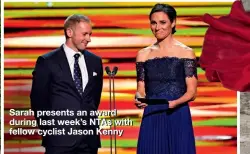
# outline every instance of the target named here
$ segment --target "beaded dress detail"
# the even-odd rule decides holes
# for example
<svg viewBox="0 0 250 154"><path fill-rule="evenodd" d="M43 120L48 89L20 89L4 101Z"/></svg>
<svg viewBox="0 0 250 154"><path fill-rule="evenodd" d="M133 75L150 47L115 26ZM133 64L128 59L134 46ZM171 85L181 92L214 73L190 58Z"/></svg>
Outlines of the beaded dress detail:
<svg viewBox="0 0 250 154"><path fill-rule="evenodd" d="M167 104L148 105L144 110L144 111L139 134L137 150L137 154L196 154L195 146L195 142L191 116L190 109L187 101L186 102L173 109L169 109ZM187 89L186 84L186 78L195 77L197 78L197 64L196 59L183 58L173 57L163 57L159 58L150 59L144 62L136 62L137 81L143 81L145 84L146 99L166 99L170 101L177 99L184 95Z"/></svg>

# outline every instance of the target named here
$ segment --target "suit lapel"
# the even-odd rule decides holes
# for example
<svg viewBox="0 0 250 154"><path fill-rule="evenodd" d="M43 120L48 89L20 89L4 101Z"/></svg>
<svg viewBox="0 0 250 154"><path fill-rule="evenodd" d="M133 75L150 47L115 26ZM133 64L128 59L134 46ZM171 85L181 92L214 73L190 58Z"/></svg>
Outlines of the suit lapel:
<svg viewBox="0 0 250 154"><path fill-rule="evenodd" d="M60 50L58 52L58 61L61 68L63 72L64 76L69 83L69 84L75 91L79 97L84 98L89 92L92 89L91 84L93 76L93 62L91 61L91 57L90 53L86 50L81 53L85 56L84 57L88 74L88 82L85 88L82 96L81 97L77 90L73 79L72 76L68 62L65 52L62 45L60 48Z"/></svg>
<svg viewBox="0 0 250 154"><path fill-rule="evenodd" d="M78 95L79 97L80 95L77 90L75 84L74 80L73 80L70 68L68 62L65 52L63 48L63 46L61 46L59 51L58 52L58 61L63 73L66 80L67 82L68 80L69 84L74 90Z"/></svg>
<svg viewBox="0 0 250 154"><path fill-rule="evenodd" d="M92 80L93 74L93 65L91 60L90 53L86 50L82 52L84 56L85 61L88 74L88 82L85 88L83 93L83 97L86 96L91 89L91 86L90 85Z"/></svg>
<svg viewBox="0 0 250 154"><path fill-rule="evenodd" d="M88 73L88 78L90 82L90 78L91 79L93 75L93 71L92 67L93 67L89 52L85 50L83 53L86 65L86 66Z"/></svg>

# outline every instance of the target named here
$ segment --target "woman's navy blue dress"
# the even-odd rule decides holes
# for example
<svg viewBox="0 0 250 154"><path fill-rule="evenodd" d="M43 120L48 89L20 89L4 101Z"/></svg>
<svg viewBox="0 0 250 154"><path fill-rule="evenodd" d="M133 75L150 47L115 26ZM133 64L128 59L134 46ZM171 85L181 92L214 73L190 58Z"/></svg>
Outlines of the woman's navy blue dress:
<svg viewBox="0 0 250 154"><path fill-rule="evenodd" d="M137 148L137 154L196 154L195 141L190 110L188 102L186 102L173 109L169 109L167 104L150 105L145 108L140 128L138 143ZM179 98L184 95L187 89L185 80L187 77L191 77L195 76L197 78L196 60L194 59L171 57L163 57L159 58L150 59L144 62L136 62L137 77L137 81L144 81L145 85L146 99L161 99L174 100Z"/></svg>

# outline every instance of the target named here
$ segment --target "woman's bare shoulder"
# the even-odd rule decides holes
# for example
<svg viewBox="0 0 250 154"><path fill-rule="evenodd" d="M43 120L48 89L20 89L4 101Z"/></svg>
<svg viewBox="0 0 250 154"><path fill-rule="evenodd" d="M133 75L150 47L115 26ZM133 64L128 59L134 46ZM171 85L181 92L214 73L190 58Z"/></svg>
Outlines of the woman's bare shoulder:
<svg viewBox="0 0 250 154"><path fill-rule="evenodd" d="M149 54L153 49L153 46L150 46L146 47L138 51L136 58L136 62L145 62L146 61Z"/></svg>
<svg viewBox="0 0 250 154"><path fill-rule="evenodd" d="M193 49L180 42L176 42L176 45L179 52L181 56L181 58L184 58L195 59L196 57L194 52Z"/></svg>

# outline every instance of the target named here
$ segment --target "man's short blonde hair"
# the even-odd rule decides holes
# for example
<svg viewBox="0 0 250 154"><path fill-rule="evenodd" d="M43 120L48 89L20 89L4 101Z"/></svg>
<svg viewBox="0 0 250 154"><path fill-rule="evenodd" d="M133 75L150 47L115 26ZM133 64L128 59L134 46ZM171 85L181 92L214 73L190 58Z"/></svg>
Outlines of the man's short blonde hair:
<svg viewBox="0 0 250 154"><path fill-rule="evenodd" d="M82 15L75 14L70 16L65 20L64 25L64 33L66 38L68 38L67 33L68 32L66 32L68 28L75 26L77 23L84 22L91 23L90 19L86 16Z"/></svg>

